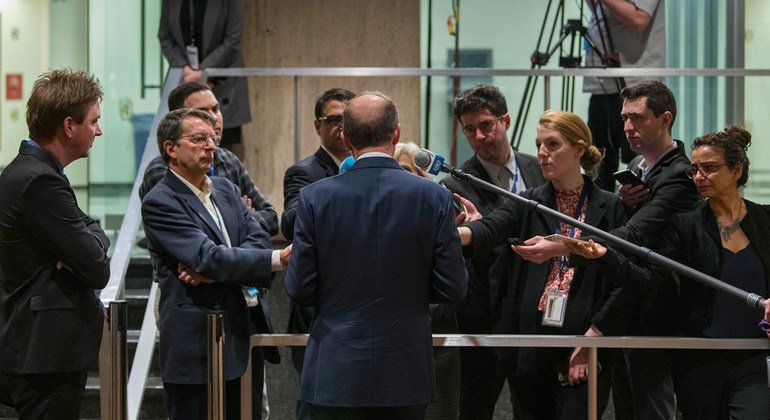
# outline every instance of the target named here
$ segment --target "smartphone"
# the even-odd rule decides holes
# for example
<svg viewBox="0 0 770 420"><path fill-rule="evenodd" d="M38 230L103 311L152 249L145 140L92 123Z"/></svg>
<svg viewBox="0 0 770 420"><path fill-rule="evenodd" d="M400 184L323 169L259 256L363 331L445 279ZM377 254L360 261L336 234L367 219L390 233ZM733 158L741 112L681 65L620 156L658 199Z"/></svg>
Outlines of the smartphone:
<svg viewBox="0 0 770 420"><path fill-rule="evenodd" d="M517 246L527 246L527 244L525 242L518 238L508 238L508 242L510 245Z"/></svg>
<svg viewBox="0 0 770 420"><path fill-rule="evenodd" d="M622 185L631 184L632 186L643 185L645 184L640 178L629 169L625 169L614 173L613 177L616 181Z"/></svg>
<svg viewBox="0 0 770 420"><path fill-rule="evenodd" d="M465 207L462 203L460 199L455 196L453 196L453 206L455 210L456 213L458 214L462 212L466 212L467 214L467 210Z"/></svg>

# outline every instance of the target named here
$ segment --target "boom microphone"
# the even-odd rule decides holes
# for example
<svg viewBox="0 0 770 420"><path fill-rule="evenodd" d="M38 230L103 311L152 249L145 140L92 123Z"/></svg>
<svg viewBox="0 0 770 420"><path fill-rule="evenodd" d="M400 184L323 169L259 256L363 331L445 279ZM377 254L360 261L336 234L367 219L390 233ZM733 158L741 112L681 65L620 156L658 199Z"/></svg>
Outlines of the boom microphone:
<svg viewBox="0 0 770 420"><path fill-rule="evenodd" d="M436 175L444 169L444 157L426 149L423 149L417 153L414 159L414 164L432 175Z"/></svg>

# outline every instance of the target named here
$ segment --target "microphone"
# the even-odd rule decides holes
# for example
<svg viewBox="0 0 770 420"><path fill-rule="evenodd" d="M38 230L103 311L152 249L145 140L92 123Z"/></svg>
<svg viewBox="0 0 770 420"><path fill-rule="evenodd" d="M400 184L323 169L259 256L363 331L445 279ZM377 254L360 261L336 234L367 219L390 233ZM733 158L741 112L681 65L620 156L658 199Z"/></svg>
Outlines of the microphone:
<svg viewBox="0 0 770 420"><path fill-rule="evenodd" d="M416 166L424 170L432 175L436 175L444 169L444 166L449 166L444 164L444 157L424 148L415 155L414 162ZM447 170L446 172L451 172Z"/></svg>
<svg viewBox="0 0 770 420"><path fill-rule="evenodd" d="M340 165L339 170L339 174L342 174L348 170L354 165L356 161L353 156L349 156L343 160Z"/></svg>

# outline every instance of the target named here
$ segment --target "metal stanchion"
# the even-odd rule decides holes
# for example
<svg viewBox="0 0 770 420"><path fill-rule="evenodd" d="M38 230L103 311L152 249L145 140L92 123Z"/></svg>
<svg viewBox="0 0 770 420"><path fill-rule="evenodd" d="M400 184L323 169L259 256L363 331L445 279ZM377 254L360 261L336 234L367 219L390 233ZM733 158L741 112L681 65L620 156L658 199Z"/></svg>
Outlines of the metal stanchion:
<svg viewBox="0 0 770 420"><path fill-rule="evenodd" d="M217 420L224 419L225 406L224 397L224 388L222 347L225 339L223 326L224 318L224 311L210 311L207 316L207 332L208 392L208 420Z"/></svg>
<svg viewBox="0 0 770 420"><path fill-rule="evenodd" d="M598 393L598 349L592 346L589 350L588 383L588 420L596 420L599 416L597 403Z"/></svg>
<svg viewBox="0 0 770 420"><path fill-rule="evenodd" d="M127 303L124 299L120 301L112 301L109 305L109 324L110 346L111 359L110 364L110 378L111 382L110 403L110 418L114 420L123 420L127 418L127 401L126 397L127 363L126 351L127 335Z"/></svg>

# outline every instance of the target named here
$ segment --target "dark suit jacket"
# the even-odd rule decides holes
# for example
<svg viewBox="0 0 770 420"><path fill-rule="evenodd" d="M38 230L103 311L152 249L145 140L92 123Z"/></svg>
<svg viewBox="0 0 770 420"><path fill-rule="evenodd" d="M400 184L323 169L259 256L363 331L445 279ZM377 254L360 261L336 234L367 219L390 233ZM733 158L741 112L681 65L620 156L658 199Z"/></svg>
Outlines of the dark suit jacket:
<svg viewBox="0 0 770 420"><path fill-rule="evenodd" d="M284 179L284 210L281 217L281 230L285 238L290 241L293 239L297 206L300 190L304 187L322 179L336 175L340 172L337 164L323 148L319 148L314 154L296 163L287 169ZM313 317L312 308L298 306L291 302L290 307L290 312L288 321L287 332L294 334L305 334L309 332Z"/></svg>
<svg viewBox="0 0 770 420"><path fill-rule="evenodd" d="M284 180L284 210L281 217L281 231L285 238L290 241L293 239L297 202L299 198L300 190L304 187L322 179L339 174L339 167L331 157L324 149L320 148L311 156L297 162L288 168L285 173Z"/></svg>
<svg viewBox="0 0 770 420"><path fill-rule="evenodd" d="M203 47L199 54L200 68L238 68L245 67L240 48L241 42L243 11L240 0L208 0L206 4L203 26ZM219 77L209 81L214 83L213 91L220 105L225 124L224 128L238 127L251 121L247 81L246 77ZM180 17L182 3L189 0L164 0L161 7L161 16L158 35L162 50L171 67L181 68L188 64L185 44L182 31L189 31L189 28L181 28Z"/></svg>
<svg viewBox="0 0 770 420"><path fill-rule="evenodd" d="M606 322L613 322L604 315L617 302L609 298L615 287L613 279L604 276L602 270L595 266L577 268L570 287L564 325L560 328L541 325L542 314L537 307L548 277L551 261L539 264L531 263L515 255L513 272L504 294L499 333L578 335L583 335L593 322L602 330ZM509 201L483 219L468 224L473 233L474 253L485 253L492 247L505 242L508 237L530 238L537 235L545 236L554 233L554 219L543 214L528 206ZM600 189L584 176L589 186L585 223L607 231L624 225L626 221L623 205L618 196ZM553 369L558 362L568 357L571 349L522 349L518 351L517 375L522 376L547 375L554 378ZM553 185L549 182L542 186L527 190L521 195L553 209L557 209ZM502 352L501 360L512 357L517 352L509 350Z"/></svg>
<svg viewBox="0 0 770 420"><path fill-rule="evenodd" d="M686 176L685 171L690 166L690 160L686 157L683 142L676 140L677 148L670 152L659 160L650 171L646 178L645 183L651 192L645 201L633 207L627 207L626 211L629 216L629 220L626 226L616 229L612 233L617 236L643 246L649 247L654 245L659 235L674 215L692 209L698 198L697 191L692 180ZM642 175L638 165L644 159L640 154L629 163L628 168L638 175Z"/></svg>
<svg viewBox="0 0 770 420"><path fill-rule="evenodd" d="M461 332L468 333L485 334L494 333L499 320L504 288L511 274L511 256L510 247L505 243L485 254L476 256L471 259L471 276L468 295L458 310L458 318ZM473 202L481 214L486 216L506 201L503 197L467 182L462 182L448 176L439 181L452 191ZM533 156L516 152L515 157L521 176L527 188L537 187L545 183L537 158ZM495 184L491 179L476 154L461 165L460 169L482 180Z"/></svg>
<svg viewBox="0 0 770 420"><path fill-rule="evenodd" d="M315 305L315 319L310 333L301 380L299 400L318 405L350 407L387 407L426 404L433 399L432 339L428 311L429 302L456 303L462 300L466 292L467 278L456 228L450 192L434 183L403 170L394 159L386 157L371 157L358 160L353 167L342 175L319 181L303 189L299 198L292 259L286 274L285 285L289 297L299 305Z"/></svg>
<svg viewBox="0 0 770 420"><path fill-rule="evenodd" d="M690 210L698 200L698 194L693 182L685 173L690 164L681 141L676 141L678 147L659 160L650 171L644 182L652 193L645 201L633 207L625 207L629 218L626 225L613 230L612 234L642 246L654 249L658 244L660 235L677 214ZM666 322L671 316L670 310L674 307L677 293L676 286L676 275L671 273L660 273L668 277L675 276L671 281L659 282L653 287L640 287L631 283L616 292L616 298L625 302L614 307L619 312L609 316L618 322L605 326L604 335L657 335L665 333L664 329ZM643 157L639 155L629 163L628 168L638 175L642 173L638 166Z"/></svg>
<svg viewBox="0 0 770 420"><path fill-rule="evenodd" d="M0 371L16 374L59 373L87 370L97 361L100 345L104 315L93 289L102 289L109 281L109 265L107 254L109 240L97 223L79 209L74 192L61 172L61 165L50 153L27 142L22 142L18 155L0 175L0 209ZM58 261L64 262L69 269L55 269Z"/></svg>
<svg viewBox="0 0 770 420"><path fill-rule="evenodd" d="M245 205L236 186L224 178L212 177L213 187L212 200L219 210L233 247L227 247L223 236L215 221L192 191L170 170L164 177L145 197L142 204L143 223L153 257L157 262L156 271L160 282L161 294L159 327L161 368L164 382L183 384L201 384L206 382L206 311L214 309L226 311L225 338L223 352L225 380L232 380L242 375L248 360L248 312L240 286L270 287L272 279L271 270L271 244L268 236ZM217 281L212 284L193 286L181 282L178 278L178 262L186 264L195 271Z"/></svg>

